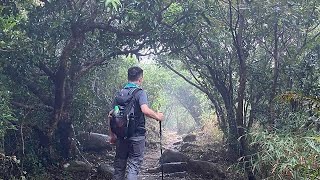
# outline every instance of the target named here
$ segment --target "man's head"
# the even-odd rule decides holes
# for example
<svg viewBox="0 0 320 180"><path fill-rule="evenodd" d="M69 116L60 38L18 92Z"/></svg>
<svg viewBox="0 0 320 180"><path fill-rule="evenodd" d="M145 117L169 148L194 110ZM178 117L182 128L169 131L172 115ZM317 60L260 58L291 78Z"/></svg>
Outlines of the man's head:
<svg viewBox="0 0 320 180"><path fill-rule="evenodd" d="M140 67L134 66L135 67L130 67L128 70L128 81L130 82L134 82L138 84L139 85L141 85L143 80L143 71Z"/></svg>

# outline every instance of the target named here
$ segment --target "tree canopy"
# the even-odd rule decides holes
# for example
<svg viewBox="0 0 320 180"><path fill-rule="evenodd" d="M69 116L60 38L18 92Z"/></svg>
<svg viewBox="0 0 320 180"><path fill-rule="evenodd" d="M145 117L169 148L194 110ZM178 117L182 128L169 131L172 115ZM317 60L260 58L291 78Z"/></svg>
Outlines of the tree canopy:
<svg viewBox="0 0 320 180"><path fill-rule="evenodd" d="M179 119L181 126L189 130L200 129L205 125L205 116L209 117L214 111L218 126L226 139L229 156L243 166L249 179L270 177L275 172L281 175L290 172L292 176L301 177L302 170L297 166L307 167L318 160L319 147L317 134L320 129L319 120L320 100L320 26L319 19L320 7L317 0L304 1L296 0L265 1L259 0L207 0L203 1L139 0L66 0L7 0L0 3L0 127L1 142L15 141L14 145L5 146L6 154L36 154L44 166L52 165L56 161L66 160L72 156L75 132L84 131L106 133L106 114L110 107L115 92L122 87L126 79L126 71L128 67L139 64L144 67L146 80L145 87L149 94L150 106L167 114L174 110L177 112L169 118L168 127L180 124L173 119ZM297 162L286 166L286 150L280 143L285 140L296 154L289 156ZM26 151L22 141L24 133L33 138ZM298 159L308 151L310 163L298 163ZM278 146L281 156L273 155L268 156L267 152ZM264 175L262 171L264 166L273 171ZM186 118L178 118L182 111L187 113ZM261 161L261 157L269 157L266 162ZM262 148L261 156L255 146ZM257 139L269 141L259 144ZM293 145L294 140L298 140L298 146ZM282 163L277 158L285 159ZM281 165L272 166L276 162ZM304 151L298 148L304 146ZM14 136L13 132L20 134Z"/></svg>

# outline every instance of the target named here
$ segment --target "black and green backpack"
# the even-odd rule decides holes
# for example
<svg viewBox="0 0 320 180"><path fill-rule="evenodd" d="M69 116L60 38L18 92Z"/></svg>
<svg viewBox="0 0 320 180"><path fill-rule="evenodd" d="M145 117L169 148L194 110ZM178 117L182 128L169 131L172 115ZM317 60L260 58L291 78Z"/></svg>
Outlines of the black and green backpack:
<svg viewBox="0 0 320 180"><path fill-rule="evenodd" d="M115 105L111 120L110 121L110 126L111 130L118 138L122 138L125 139L133 136L136 130L135 109L135 94L140 90L142 89L138 88L132 88L127 91L123 89L118 92L116 96L114 101L114 105Z"/></svg>

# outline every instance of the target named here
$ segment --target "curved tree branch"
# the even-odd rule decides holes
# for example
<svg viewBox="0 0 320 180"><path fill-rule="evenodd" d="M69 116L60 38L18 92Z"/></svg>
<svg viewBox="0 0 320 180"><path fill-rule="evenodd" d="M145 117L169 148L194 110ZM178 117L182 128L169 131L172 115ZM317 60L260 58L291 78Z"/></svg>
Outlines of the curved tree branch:
<svg viewBox="0 0 320 180"><path fill-rule="evenodd" d="M171 66L165 62L163 61L160 62L176 74L182 78L190 84L202 91L202 92L207 93L208 93L208 91L200 86L191 81L186 77L180 73Z"/></svg>

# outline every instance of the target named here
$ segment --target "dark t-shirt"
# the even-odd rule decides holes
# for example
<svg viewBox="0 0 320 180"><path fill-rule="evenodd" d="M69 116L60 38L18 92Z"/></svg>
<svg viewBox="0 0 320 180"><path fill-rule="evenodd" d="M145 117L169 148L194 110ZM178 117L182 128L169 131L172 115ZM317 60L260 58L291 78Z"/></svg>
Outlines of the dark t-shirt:
<svg viewBox="0 0 320 180"><path fill-rule="evenodd" d="M145 104L148 105L148 101L146 92L142 89L135 94L135 102L134 107L135 111L136 129L135 135L133 136L144 136L146 131L145 128L145 117L141 110L141 105ZM132 87L129 87L131 88L125 88L121 90L120 89L120 93L125 93L123 94L129 93L130 90L132 92L136 88ZM115 105L115 102L113 102L112 107L116 106Z"/></svg>

